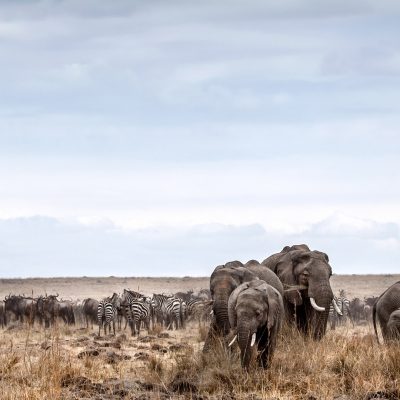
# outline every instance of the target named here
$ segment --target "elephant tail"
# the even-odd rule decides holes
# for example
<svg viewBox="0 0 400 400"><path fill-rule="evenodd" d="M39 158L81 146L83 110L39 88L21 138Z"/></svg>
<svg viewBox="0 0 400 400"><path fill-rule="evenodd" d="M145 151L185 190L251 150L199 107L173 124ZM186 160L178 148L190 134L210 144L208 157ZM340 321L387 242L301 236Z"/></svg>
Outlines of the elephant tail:
<svg viewBox="0 0 400 400"><path fill-rule="evenodd" d="M376 302L373 306L373 311L372 315L373 319L373 324L376 337L378 343L379 345L379 339L377 330L376 321Z"/></svg>

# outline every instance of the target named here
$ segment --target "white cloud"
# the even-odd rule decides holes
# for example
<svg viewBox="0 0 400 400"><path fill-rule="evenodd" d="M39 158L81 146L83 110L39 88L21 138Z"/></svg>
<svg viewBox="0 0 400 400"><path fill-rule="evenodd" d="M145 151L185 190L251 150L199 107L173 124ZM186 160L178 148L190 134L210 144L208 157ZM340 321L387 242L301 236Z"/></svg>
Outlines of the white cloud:
<svg viewBox="0 0 400 400"><path fill-rule="evenodd" d="M70 221L62 221L46 217L37 217L0 220L0 256L3 261L0 270L1 276L80 276L84 275L151 276L208 276L215 266L230 260L238 259L244 262L254 258L262 260L272 253L279 251L284 245L298 243L308 243L311 248L322 250L328 253L335 273L393 273L397 271L397 258L400 254L399 225L391 224L396 227L395 237L390 236L392 232L383 237L382 232L387 226L369 220L365 235L342 235L321 230L321 224L330 227L335 219L340 226L342 216L334 215L328 219L328 223L323 221L302 232L291 234L277 231L271 232L258 224L239 226L217 224L192 226L187 228L156 226L145 229L122 230L110 223L89 225ZM357 220L345 220L358 233L364 231Z"/></svg>

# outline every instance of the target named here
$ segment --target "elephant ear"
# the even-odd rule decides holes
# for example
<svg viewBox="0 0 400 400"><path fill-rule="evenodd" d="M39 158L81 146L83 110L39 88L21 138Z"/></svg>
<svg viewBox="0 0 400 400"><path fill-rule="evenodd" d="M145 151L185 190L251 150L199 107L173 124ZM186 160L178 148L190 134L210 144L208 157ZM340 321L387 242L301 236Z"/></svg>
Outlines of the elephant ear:
<svg viewBox="0 0 400 400"><path fill-rule="evenodd" d="M302 258L305 253L300 250L287 253L281 257L276 266L274 271L284 286L284 290L298 285L297 278L295 274L294 269L298 264ZM300 292L296 290L292 290L285 293L285 298L291 303L295 305L302 305L303 301Z"/></svg>
<svg viewBox="0 0 400 400"><path fill-rule="evenodd" d="M238 285L244 282L248 282L253 280L257 280L258 278L253 272L243 266L241 267L232 268L232 277L237 281Z"/></svg>
<svg viewBox="0 0 400 400"><path fill-rule="evenodd" d="M274 326L280 327L281 322L283 318L284 309L283 300L281 295L278 290L277 290L271 286L269 287L268 306L268 318L267 327L269 332Z"/></svg>
<svg viewBox="0 0 400 400"><path fill-rule="evenodd" d="M228 313L229 321L231 328L235 328L237 324L236 306L237 304L238 296L244 291L248 289L251 283L252 282L247 282L238 286L231 294L228 300Z"/></svg>

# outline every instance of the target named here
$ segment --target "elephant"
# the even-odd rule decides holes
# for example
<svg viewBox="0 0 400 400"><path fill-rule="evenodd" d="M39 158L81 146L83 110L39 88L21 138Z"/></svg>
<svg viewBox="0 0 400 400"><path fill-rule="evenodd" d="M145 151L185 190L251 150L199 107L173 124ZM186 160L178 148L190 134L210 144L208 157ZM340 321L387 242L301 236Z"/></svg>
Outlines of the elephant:
<svg viewBox="0 0 400 400"><path fill-rule="evenodd" d="M237 288L240 284L256 279L262 279L274 287L282 294L283 292L283 287L277 276L271 271L254 260L253 260L244 265L239 261L233 261L229 262L224 265L217 266L210 277L210 290L213 301L213 318L203 351L208 351L215 336L226 336L230 331L230 326L228 314L228 303L229 297L233 290Z"/></svg>
<svg viewBox="0 0 400 400"><path fill-rule="evenodd" d="M304 244L299 245L286 246L278 253L276 253L270 256L261 263L263 265L271 269L273 269L273 267L276 263L279 258L281 258L282 254L288 253L288 252L296 250L311 251L309 247L305 244Z"/></svg>
<svg viewBox="0 0 400 400"><path fill-rule="evenodd" d="M241 354L241 363L243 368L248 370L254 353L254 344L257 343L259 365L265 369L269 366L275 349L277 337L281 324L284 313L284 309L282 295L273 287L262 280L254 280L240 285L231 293L228 303L228 311L230 324L233 330L236 334L230 345L237 339Z"/></svg>
<svg viewBox="0 0 400 400"><path fill-rule="evenodd" d="M244 266L256 275L260 279L264 281L276 289L283 297L284 291L283 286L281 282L275 273L270 269L261 264L255 260L249 260Z"/></svg>
<svg viewBox="0 0 400 400"><path fill-rule="evenodd" d="M332 302L339 315L341 313L337 305L333 300L334 296L329 281L332 274L332 269L329 263L329 258L327 254L316 250L311 251L307 245L295 245L290 247L286 246L282 251L267 258L261 263L273 271L281 281L284 287L284 302L286 314L288 321L295 323L299 330L306 335L310 335L314 340L320 340L325 334L328 320L330 305Z"/></svg>
<svg viewBox="0 0 400 400"><path fill-rule="evenodd" d="M242 283L256 279L256 275L249 270L243 267L243 264L238 261L234 261L223 265L217 266L210 277L210 288L211 296L213 301L212 306L212 312L213 316L210 328L204 345L203 352L209 351L216 336L226 336L230 331L230 327L228 313L228 302L230 294Z"/></svg>
<svg viewBox="0 0 400 400"><path fill-rule="evenodd" d="M379 343L379 341L376 324L376 319L378 319L381 329L383 338L385 342L388 342L395 339L400 340L400 280L388 288L378 299L373 306L373 323L376 337Z"/></svg>

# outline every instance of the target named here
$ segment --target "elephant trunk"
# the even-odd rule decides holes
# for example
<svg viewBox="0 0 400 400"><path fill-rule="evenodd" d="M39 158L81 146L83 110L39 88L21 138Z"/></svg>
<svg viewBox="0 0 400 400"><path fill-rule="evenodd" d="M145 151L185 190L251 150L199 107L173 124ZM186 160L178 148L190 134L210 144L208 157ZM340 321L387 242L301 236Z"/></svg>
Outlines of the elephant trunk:
<svg viewBox="0 0 400 400"><path fill-rule="evenodd" d="M252 340L254 333L250 328L249 324L246 323L246 321L242 321L238 327L238 334L237 339L241 354L241 363L243 368L249 369L253 351Z"/></svg>
<svg viewBox="0 0 400 400"><path fill-rule="evenodd" d="M213 309L216 321L216 329L224 335L226 335L229 333L230 327L229 319L228 314L228 298L220 299L214 301Z"/></svg>
<svg viewBox="0 0 400 400"><path fill-rule="evenodd" d="M315 323L312 335L315 339L319 340L324 336L326 329L329 313L330 305L333 299L333 293L328 280L328 283L321 284L320 282L314 284L310 282L308 293L309 299L310 297L310 304L313 297L316 307L313 306L315 317Z"/></svg>

